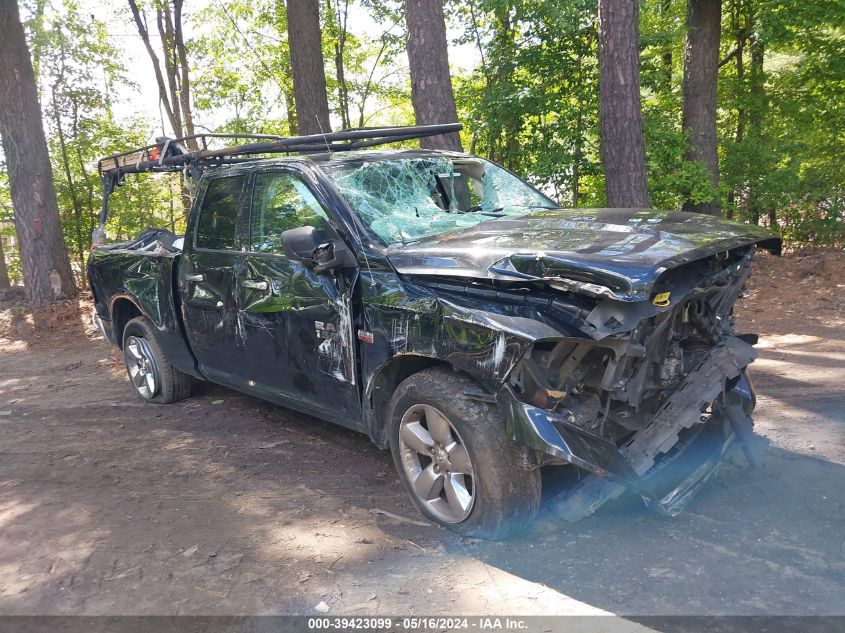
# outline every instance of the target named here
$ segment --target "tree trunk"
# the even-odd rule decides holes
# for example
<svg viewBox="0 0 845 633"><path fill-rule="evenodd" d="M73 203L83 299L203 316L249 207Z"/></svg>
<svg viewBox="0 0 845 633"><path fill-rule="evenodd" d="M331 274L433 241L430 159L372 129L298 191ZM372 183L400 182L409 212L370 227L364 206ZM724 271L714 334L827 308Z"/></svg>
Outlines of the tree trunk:
<svg viewBox="0 0 845 633"><path fill-rule="evenodd" d="M160 38L164 63L164 74L159 59L151 44L149 30L143 10L139 8L135 0L128 1L138 32L144 44L153 67L159 91L159 99L166 114L173 133L177 137L194 135L194 125L190 101L190 84L188 60L182 33L182 0L172 0L174 7L171 11L171 0L164 0L156 3L156 23ZM187 183L182 183L181 194L184 216L188 216L192 204L191 193ZM192 151L199 149L196 140L192 139L186 142L187 148Z"/></svg>
<svg viewBox="0 0 845 633"><path fill-rule="evenodd" d="M411 82L411 95L417 125L453 123L458 121L448 61L448 49L442 0L405 0L405 17L408 36L407 45ZM462 151L461 139L458 133L421 138L421 147Z"/></svg>
<svg viewBox="0 0 845 633"><path fill-rule="evenodd" d="M87 289L87 279L84 273L85 267L85 254L90 244L83 232L82 225L82 202L77 190L77 184L73 177L64 129L62 121L62 114L59 104L59 94L70 98L74 114L76 113L76 106L74 100L79 96L72 91L69 96L63 94L66 88L65 81L66 55L65 47L62 45L59 55L60 62L58 73L54 79L52 90L52 109L60 150L61 161L70 196L74 214L74 230L76 241L76 255L80 273L80 284L83 291ZM83 174L85 168L83 164Z"/></svg>
<svg viewBox="0 0 845 633"><path fill-rule="evenodd" d="M71 198L74 215L74 230L76 241L76 255L79 266L82 291L87 288L85 269L85 262L86 240L82 231L82 204L77 192L77 187L72 174L66 142L56 95L54 91L52 102L61 155L62 165ZM60 78L57 81L60 85L64 78Z"/></svg>
<svg viewBox="0 0 845 633"><path fill-rule="evenodd" d="M319 15L319 2L315 0L287 0L288 38L289 42L297 123L299 134L305 135L331 132L322 48Z"/></svg>
<svg viewBox="0 0 845 633"><path fill-rule="evenodd" d="M338 1L333 7L330 0L326 0L327 13L334 16L337 22L338 38L334 45L334 60L336 75L339 110L343 129L351 128L351 123L348 86L345 74L345 65L344 61L348 31L349 0L344 0L342 11Z"/></svg>
<svg viewBox="0 0 845 633"><path fill-rule="evenodd" d="M0 235L0 290L4 290L10 288L10 281L7 268L5 259L5 255L3 247L3 242L2 235Z"/></svg>
<svg viewBox="0 0 845 633"><path fill-rule="evenodd" d="M156 23L160 38L164 63L164 73L162 70L160 60L152 47L145 15L134 0L128 0L136 26L152 64L159 90L159 98L175 136L189 136L195 133L190 96L190 79L188 59L183 35L182 18L183 0L172 0L172 10L170 0L163 0L155 4L156 16ZM189 150L197 150L198 146L195 140L190 140L186 143ZM190 195L183 188L183 203L190 204Z"/></svg>
<svg viewBox="0 0 845 633"><path fill-rule="evenodd" d="M637 0L599 0L599 41L601 152L605 175L605 189L608 207L644 208L649 206L639 78L639 37Z"/></svg>
<svg viewBox="0 0 845 633"><path fill-rule="evenodd" d="M0 0L0 127L6 159L27 299L33 307L39 307L58 299L75 296L76 290L61 229L48 151L43 128L33 67L15 0Z"/></svg>
<svg viewBox="0 0 845 633"><path fill-rule="evenodd" d="M187 54L183 36L182 15L183 0L173 0L174 6L174 41L177 61L179 69L180 82L179 97L183 118L186 133L190 136L195 134L195 130L190 99L190 78ZM189 149L194 150L198 148L196 141L192 140L188 142Z"/></svg>
<svg viewBox="0 0 845 633"><path fill-rule="evenodd" d="M98 215L99 210L95 210L94 195L94 179L88 176L85 180L85 203L87 224L83 234L85 238L86 249L90 249L91 243L91 237L96 226L95 219ZM86 173L86 168L87 162L83 157L81 148L79 143L76 143L74 148L78 165L82 173ZM73 138L79 138L79 116L77 104L74 102L73 119ZM83 275L83 283L87 283L87 276Z"/></svg>
<svg viewBox="0 0 845 633"><path fill-rule="evenodd" d="M490 72L486 75L485 96L489 96L493 90L498 90L500 99L514 96L516 63L518 48L516 33L512 16L513 7L509 4L499 4L492 12L490 22L492 33L490 45L495 54L491 56ZM514 138L521 126L521 121L515 108L509 108L505 117L501 114L487 123L488 135L488 158L506 165L514 158L509 155L507 139Z"/></svg>
<svg viewBox="0 0 845 633"><path fill-rule="evenodd" d="M744 30L740 30L737 35L736 52L736 75L741 86L745 78L745 70L744 49L746 36ZM741 144L744 138L746 118L746 109L742 104L738 107L737 114L737 124L735 134L735 142L737 145Z"/></svg>
<svg viewBox="0 0 845 633"><path fill-rule="evenodd" d="M663 76L663 87L666 92L671 92L673 57L670 43L665 43L661 57ZM659 8L661 17L665 19L671 9L671 0L660 0Z"/></svg>
<svg viewBox="0 0 845 633"><path fill-rule="evenodd" d="M682 125L689 143L685 158L703 165L715 190L719 185L719 169L716 121L717 98L717 80L721 27L721 0L687 0L687 30L684 54L683 104ZM718 198L702 203L687 201L684 205L684 210L715 215L721 214Z"/></svg>
<svg viewBox="0 0 845 633"><path fill-rule="evenodd" d="M345 75L345 71L343 58L344 54L344 44L340 43L335 43L335 57L336 77L338 84L338 91L339 111L341 116L342 128L347 129L351 127L347 86Z"/></svg>
<svg viewBox="0 0 845 633"><path fill-rule="evenodd" d="M146 22L144 17L134 0L128 0L138 32L146 49L151 61L155 75L159 91L159 99L175 135L181 135L181 122L178 118L168 96L167 86L161 70L161 66L157 55L152 47ZM178 103L174 105L178 108Z"/></svg>
<svg viewBox="0 0 845 633"><path fill-rule="evenodd" d="M735 63L736 76L740 91L742 91L745 78L745 62L744 53L748 33L743 20L742 3L737 2L733 8L732 24L735 37L735 48L732 53ZM741 146L744 138L746 119L746 110L741 99L737 110L737 121L734 138L734 142L737 147ZM727 208L724 213L728 219L733 219L739 212L738 206L740 198L737 185L727 193ZM720 61L720 66L724 65L728 60Z"/></svg>
<svg viewBox="0 0 845 633"><path fill-rule="evenodd" d="M763 131L763 118L767 106L766 102L764 64L764 45L758 34L753 37L750 43L751 55L749 74L749 93L751 97L749 104L748 125L748 132L749 144L762 149L766 146ZM760 166L755 165L748 181L748 207L751 219L755 224L759 223L762 212L759 196ZM777 225L776 212L773 208L769 210L770 224L774 229Z"/></svg>
<svg viewBox="0 0 845 633"><path fill-rule="evenodd" d="M185 135L185 131L178 85L179 80L175 57L174 28L170 9L169 0L156 4L156 20L163 51L164 67L169 93L168 99L171 105L174 117L172 125L176 137Z"/></svg>

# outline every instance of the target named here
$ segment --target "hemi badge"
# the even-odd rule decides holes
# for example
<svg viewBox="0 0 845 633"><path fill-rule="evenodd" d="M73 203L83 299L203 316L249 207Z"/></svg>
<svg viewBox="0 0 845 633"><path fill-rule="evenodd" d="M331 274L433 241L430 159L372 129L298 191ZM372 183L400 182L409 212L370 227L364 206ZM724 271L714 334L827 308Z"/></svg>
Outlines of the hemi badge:
<svg viewBox="0 0 845 633"><path fill-rule="evenodd" d="M359 329L357 333L357 337L360 341L371 344L374 342L374 333L365 331Z"/></svg>
<svg viewBox="0 0 845 633"><path fill-rule="evenodd" d="M667 307L670 303L670 292L663 292L665 293L660 293L655 296L652 302L655 306L662 307Z"/></svg>

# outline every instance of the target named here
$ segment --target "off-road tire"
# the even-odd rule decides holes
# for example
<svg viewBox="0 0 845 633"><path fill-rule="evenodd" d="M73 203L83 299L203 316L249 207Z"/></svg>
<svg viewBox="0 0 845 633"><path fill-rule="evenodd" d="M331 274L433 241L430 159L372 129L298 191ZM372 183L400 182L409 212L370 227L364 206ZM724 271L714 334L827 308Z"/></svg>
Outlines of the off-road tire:
<svg viewBox="0 0 845 633"><path fill-rule="evenodd" d="M541 474L539 469L527 460L522 448L507 435L502 421L495 405L466 397L464 390L479 387L468 377L445 367L434 367L412 375L397 387L388 405L389 442L396 468L414 503L421 513L433 521L461 534L495 540L503 539L524 530L531 524L539 509L541 497ZM469 454L473 469L474 503L468 516L458 523L447 523L435 516L416 497L402 462L399 435L402 416L412 407L420 404L432 406L444 414L459 435Z"/></svg>
<svg viewBox="0 0 845 633"><path fill-rule="evenodd" d="M155 395L149 399L143 398L135 388L136 395L143 401L159 404L170 404L184 399L190 396L193 380L191 376L174 368L167 359L158 342L153 328L145 317L136 317L129 321L125 327L123 334L123 348L125 357L127 339L131 336L144 339L148 345L158 369L160 386Z"/></svg>

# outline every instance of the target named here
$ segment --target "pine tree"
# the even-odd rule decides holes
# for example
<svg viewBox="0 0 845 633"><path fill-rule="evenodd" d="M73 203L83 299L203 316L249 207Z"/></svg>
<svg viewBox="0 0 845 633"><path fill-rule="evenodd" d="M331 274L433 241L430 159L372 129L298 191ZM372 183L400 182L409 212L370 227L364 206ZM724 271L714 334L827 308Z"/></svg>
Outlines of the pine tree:
<svg viewBox="0 0 845 633"><path fill-rule="evenodd" d="M319 18L319 3L315 0L287 0L287 13L288 31L296 113L299 134L306 135L331 131Z"/></svg>
<svg viewBox="0 0 845 633"><path fill-rule="evenodd" d="M599 0L599 40L601 151L605 174L605 187L608 207L643 208L649 206L643 133L643 122L640 98L638 0Z"/></svg>
<svg viewBox="0 0 845 633"><path fill-rule="evenodd" d="M59 299L74 296L76 289L59 220L58 208L49 155L44 133L33 66L20 17L16 0L0 0L0 127L9 177L9 182L27 299L33 307L39 307Z"/></svg>
<svg viewBox="0 0 845 633"><path fill-rule="evenodd" d="M405 0L405 18L408 35L407 48L410 69L412 100L417 125L453 123L458 121L448 59L448 49L442 0ZM421 147L463 151L458 132L421 139Z"/></svg>
<svg viewBox="0 0 845 633"><path fill-rule="evenodd" d="M684 204L684 210L715 215L722 214L716 193L719 182L718 144L716 123L718 66L721 31L721 0L687 0L687 31L684 50L684 66L682 126L689 143L685 158L699 164L706 172L712 185L714 194L711 200L703 202L694 202L688 199Z"/></svg>

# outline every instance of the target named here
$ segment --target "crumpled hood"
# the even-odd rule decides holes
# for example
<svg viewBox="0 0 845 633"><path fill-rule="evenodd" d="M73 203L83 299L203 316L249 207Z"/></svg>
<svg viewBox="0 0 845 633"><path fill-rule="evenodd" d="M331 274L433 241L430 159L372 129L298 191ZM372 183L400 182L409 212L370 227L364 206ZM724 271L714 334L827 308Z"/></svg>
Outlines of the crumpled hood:
<svg viewBox="0 0 845 633"><path fill-rule="evenodd" d="M640 301L648 298L658 277L668 269L730 249L754 243L780 254L780 238L766 229L702 214L632 209L554 209L516 217L506 217L482 222L472 228L449 233L404 245L392 245L387 252L388 258L399 274L515 280L520 279L565 280L589 284L610 290L613 297L625 301Z"/></svg>

